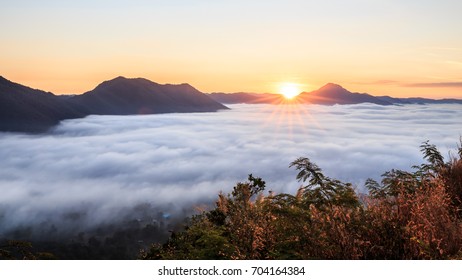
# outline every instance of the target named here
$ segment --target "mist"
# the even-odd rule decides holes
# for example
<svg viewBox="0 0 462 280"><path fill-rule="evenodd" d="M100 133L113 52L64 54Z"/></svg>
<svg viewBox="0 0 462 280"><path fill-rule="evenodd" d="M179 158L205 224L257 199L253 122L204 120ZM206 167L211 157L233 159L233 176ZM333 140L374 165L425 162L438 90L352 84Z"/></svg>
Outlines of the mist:
<svg viewBox="0 0 462 280"><path fill-rule="evenodd" d="M149 210L158 211L151 216L179 217L192 212L194 206L213 203L219 192L229 192L237 182L245 180L250 173L266 181L268 190L294 193L301 184L295 180L296 171L287 167L298 157L307 157L320 166L327 176L354 183L359 193L364 191L363 183L368 178L379 180L382 173L393 168L407 170L423 161L418 145L427 140L437 145L444 156L456 148L462 131L460 124L462 117L462 105L424 105L384 106L363 104L337 106L303 105L232 105L230 110L213 113L199 113L123 116L89 116L82 119L66 120L47 134L36 135L0 133L0 237L6 237L15 229L29 227L33 234L43 233L44 225L64 234L95 228L103 224L112 224L128 217L135 218Z"/></svg>

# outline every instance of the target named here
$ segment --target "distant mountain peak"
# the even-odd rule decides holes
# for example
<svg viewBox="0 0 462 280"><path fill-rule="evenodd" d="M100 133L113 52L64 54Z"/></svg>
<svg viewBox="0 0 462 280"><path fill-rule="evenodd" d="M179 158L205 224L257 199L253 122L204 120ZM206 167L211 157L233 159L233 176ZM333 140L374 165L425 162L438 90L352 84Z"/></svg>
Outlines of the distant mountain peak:
<svg viewBox="0 0 462 280"><path fill-rule="evenodd" d="M96 86L97 87L93 90L100 89L107 89L127 91L128 88L135 88L144 86L157 85L159 84L143 78L127 78L123 76L118 76L118 77L108 80L105 81Z"/></svg>
<svg viewBox="0 0 462 280"><path fill-rule="evenodd" d="M64 98L40 90L36 90L10 81L0 76L0 131L14 131L39 132L44 131L57 124L62 120L67 119L84 117L90 114L103 115L121 115L171 113L212 112L228 108L186 83L178 85L162 85L143 78L128 78L120 76L103 82L98 85L94 89L83 94Z"/></svg>
<svg viewBox="0 0 462 280"><path fill-rule="evenodd" d="M111 80L108 81L123 81L130 80L130 79L123 76L118 76L116 77Z"/></svg>
<svg viewBox="0 0 462 280"><path fill-rule="evenodd" d="M326 84L322 87L332 87L343 88L341 85L334 83L329 82L329 83Z"/></svg>
<svg viewBox="0 0 462 280"><path fill-rule="evenodd" d="M338 84L332 83L327 83L327 84L316 90L309 92L304 92L300 94L299 99L306 103L321 104L327 105L342 104L372 103L382 105L390 105L389 101L381 100L369 94L352 92L344 88Z"/></svg>
<svg viewBox="0 0 462 280"><path fill-rule="evenodd" d="M148 88L154 86L160 87L168 90L169 89L175 91L184 91L198 93L202 93L194 87L188 83L170 84L159 84L150 80L143 78L128 78L123 76L119 76L113 79L105 81L99 84L95 89L102 88L109 88L116 89L122 87L123 90L127 90L127 88L136 89L144 88Z"/></svg>
<svg viewBox="0 0 462 280"><path fill-rule="evenodd" d="M181 83L179 84L166 84L163 86L169 87L173 87L180 90L183 90L191 92L197 92L197 93L201 92L194 87L188 83Z"/></svg>
<svg viewBox="0 0 462 280"><path fill-rule="evenodd" d="M328 83L326 84L317 90L325 91L323 90L336 91L340 90L344 91L348 91L340 85L338 84L332 83Z"/></svg>
<svg viewBox="0 0 462 280"><path fill-rule="evenodd" d="M122 76L118 76L110 80L105 81L102 83L111 82L127 82L131 81L144 80L148 81L147 79L141 78L129 78Z"/></svg>
<svg viewBox="0 0 462 280"><path fill-rule="evenodd" d="M144 78L127 78L120 76L110 80L99 84L94 90L87 92L80 96L76 96L72 99L82 107L87 108L88 113L95 114L121 115L160 113L185 112L209 112L216 111L220 109L227 109L227 107L217 102L198 90L186 83L174 85L168 84L159 84Z"/></svg>

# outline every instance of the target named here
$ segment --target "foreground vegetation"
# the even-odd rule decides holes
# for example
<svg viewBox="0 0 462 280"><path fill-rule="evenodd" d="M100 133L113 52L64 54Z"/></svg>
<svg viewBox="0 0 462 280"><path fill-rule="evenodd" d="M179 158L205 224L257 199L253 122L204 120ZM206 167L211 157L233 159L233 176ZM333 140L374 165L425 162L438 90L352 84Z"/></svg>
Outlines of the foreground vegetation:
<svg viewBox="0 0 462 280"><path fill-rule="evenodd" d="M295 194L265 192L265 182L260 178L249 175L248 182L238 183L230 194L220 194L214 208L189 218L183 230L174 231L169 238L167 229L178 228L178 221L162 221L162 213L153 213L142 208L143 212L148 213L144 220L160 220L161 224L146 224L135 219L115 228L99 229L92 233L79 233L72 240L38 241L0 240L0 259L130 259L138 257L142 259L462 259L462 146L446 161L434 145L425 142L420 146L426 163L413 167L413 172L394 170L385 173L380 183L373 180L366 180L367 194L357 194L352 185L327 177L318 166L306 158L299 158L290 164L298 171L297 179L303 184ZM153 242L160 242L149 246Z"/></svg>
<svg viewBox="0 0 462 280"><path fill-rule="evenodd" d="M118 220L99 225L94 228L80 228L82 231L72 232L71 230L63 231L64 226L43 223L38 226L27 226L19 227L5 234L5 239L0 233L0 260L5 259L58 259L81 260L118 260L137 259L140 250L147 248L151 243L162 243L167 241L170 235L169 230L181 229L184 218L192 213L187 209L177 210L176 217L171 217L164 212L162 208L145 202L126 209L120 216Z"/></svg>
<svg viewBox="0 0 462 280"><path fill-rule="evenodd" d="M247 182L237 184L229 195L220 194L215 208L192 217L183 231L173 233L167 243L152 245L150 249L141 252L140 258L145 259L445 259L462 258L462 147L446 162L435 146L426 142L420 146L426 163L413 167L414 172L392 170L384 174L381 183L368 179L366 185L369 191L367 195L358 196L351 185L325 176L320 168L307 158L299 158L290 164L299 171L297 178L303 185L296 194L264 194L265 181L250 175Z"/></svg>

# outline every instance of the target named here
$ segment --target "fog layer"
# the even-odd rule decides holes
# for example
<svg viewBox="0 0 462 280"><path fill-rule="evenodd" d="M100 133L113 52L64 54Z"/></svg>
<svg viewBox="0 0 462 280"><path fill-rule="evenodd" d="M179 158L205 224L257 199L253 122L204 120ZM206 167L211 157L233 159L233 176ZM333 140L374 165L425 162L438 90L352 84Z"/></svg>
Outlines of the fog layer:
<svg viewBox="0 0 462 280"><path fill-rule="evenodd" d="M379 179L382 173L392 168L409 170L411 166L423 162L418 146L426 139L437 145L444 155L456 147L461 133L462 105L427 105L383 106L367 105L326 106L306 105L233 105L230 110L213 113L175 114L129 116L91 116L81 119L64 121L50 133L43 135L32 135L0 133L0 236L18 227L47 225L78 230L116 221L137 205L146 203L174 216L180 209L190 209L192 205L213 201L220 191L229 192L237 181L244 181L249 173L263 178L267 183L268 190L294 192L300 184L295 180L296 171L288 168L289 163L301 156L308 157L320 166L328 176L351 182L360 190L366 178Z"/></svg>

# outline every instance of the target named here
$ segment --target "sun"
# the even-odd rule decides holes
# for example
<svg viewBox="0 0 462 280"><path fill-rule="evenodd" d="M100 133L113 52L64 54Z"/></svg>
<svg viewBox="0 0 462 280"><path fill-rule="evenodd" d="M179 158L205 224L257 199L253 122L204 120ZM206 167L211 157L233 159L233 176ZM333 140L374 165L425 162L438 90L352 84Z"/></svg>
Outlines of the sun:
<svg viewBox="0 0 462 280"><path fill-rule="evenodd" d="M279 92L281 94L287 99L292 99L296 96L300 94L301 91L300 90L297 84L291 83L285 83L280 85Z"/></svg>

